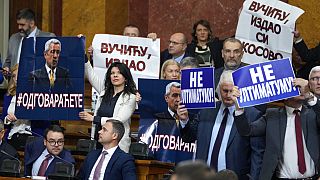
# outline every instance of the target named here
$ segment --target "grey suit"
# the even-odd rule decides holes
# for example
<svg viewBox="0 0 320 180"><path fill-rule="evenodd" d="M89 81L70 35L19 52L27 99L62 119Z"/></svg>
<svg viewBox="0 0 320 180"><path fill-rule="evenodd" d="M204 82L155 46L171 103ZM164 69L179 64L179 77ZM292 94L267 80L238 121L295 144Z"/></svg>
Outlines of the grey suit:
<svg viewBox="0 0 320 180"><path fill-rule="evenodd" d="M3 67L7 67L11 68L12 67L16 64L17 64L17 60L19 48L20 42L22 38L22 36L18 33L12 34L9 40L9 43L8 48L7 57L4 62L3 65ZM37 28L35 36L38 37L55 37L55 34L48 32L44 32L38 29Z"/></svg>
<svg viewBox="0 0 320 180"><path fill-rule="evenodd" d="M280 159L281 160L283 156L283 148L286 129L287 119L286 111L283 107L281 108L272 108L268 109L265 115L260 118L256 121L250 124L244 119L246 112L239 116L235 116L235 122L239 133L244 136L266 136L266 149L264 155L262 168L259 179L270 180L274 174L278 164ZM316 105L315 105L310 108L303 105L301 112L301 124L307 149L317 169L319 170L319 139L320 115L320 111L319 100Z"/></svg>

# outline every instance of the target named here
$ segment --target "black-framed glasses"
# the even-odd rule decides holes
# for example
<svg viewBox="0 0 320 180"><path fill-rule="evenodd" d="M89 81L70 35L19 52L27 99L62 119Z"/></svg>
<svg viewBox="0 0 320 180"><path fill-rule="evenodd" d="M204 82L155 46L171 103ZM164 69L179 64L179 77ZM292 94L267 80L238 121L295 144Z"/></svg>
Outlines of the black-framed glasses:
<svg viewBox="0 0 320 180"><path fill-rule="evenodd" d="M59 141L51 140L47 140L47 141L51 146L55 146L57 144L59 146L63 145L64 144L64 140L57 140Z"/></svg>
<svg viewBox="0 0 320 180"><path fill-rule="evenodd" d="M314 81L319 82L320 78L320 77L313 77L309 79L312 81Z"/></svg>
<svg viewBox="0 0 320 180"><path fill-rule="evenodd" d="M172 42L173 45L184 44L186 43L184 42L181 43L181 42L170 41L169 39L168 44L171 44Z"/></svg>

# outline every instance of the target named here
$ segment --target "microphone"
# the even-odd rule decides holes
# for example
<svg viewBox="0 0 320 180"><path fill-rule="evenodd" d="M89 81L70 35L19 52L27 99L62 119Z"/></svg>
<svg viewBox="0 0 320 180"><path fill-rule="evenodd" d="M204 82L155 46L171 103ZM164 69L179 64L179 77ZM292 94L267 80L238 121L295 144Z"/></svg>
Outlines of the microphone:
<svg viewBox="0 0 320 180"><path fill-rule="evenodd" d="M28 128L25 128L25 130L40 137L45 138L43 136L38 133L35 132Z"/></svg>
<svg viewBox="0 0 320 180"><path fill-rule="evenodd" d="M21 164L22 164L20 160L19 159L15 157L3 150L0 150L0 152L9 157L12 159L16 160L19 164L18 170L19 174L21 169Z"/></svg>
<svg viewBox="0 0 320 180"><path fill-rule="evenodd" d="M71 176L75 176L74 175L75 170L74 172L75 168L74 170L74 164L70 162L69 162L66 160L56 155L53 155L54 157L60 160L64 163L70 165L71 165L71 172L69 173L70 172L65 173L69 175L71 174ZM59 163L58 161L57 163Z"/></svg>
<svg viewBox="0 0 320 180"><path fill-rule="evenodd" d="M94 138L88 135L89 134L82 132L84 131L78 131L78 133L90 138L92 140L96 140Z"/></svg>

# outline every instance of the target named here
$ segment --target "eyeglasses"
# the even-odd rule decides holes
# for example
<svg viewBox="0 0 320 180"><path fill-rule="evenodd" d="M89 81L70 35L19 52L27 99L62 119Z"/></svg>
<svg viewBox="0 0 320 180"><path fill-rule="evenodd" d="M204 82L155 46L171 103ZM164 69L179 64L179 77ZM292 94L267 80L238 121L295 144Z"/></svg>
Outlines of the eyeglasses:
<svg viewBox="0 0 320 180"><path fill-rule="evenodd" d="M185 44L185 42L179 43L181 42L170 41L169 39L168 44L172 44L171 43L174 45L183 44Z"/></svg>
<svg viewBox="0 0 320 180"><path fill-rule="evenodd" d="M64 140L57 140L59 141L51 140L47 140L47 141L51 146L55 146L57 144L59 146L63 145L64 144Z"/></svg>
<svg viewBox="0 0 320 180"><path fill-rule="evenodd" d="M309 79L312 81L314 81L319 82L320 78L320 77L313 77Z"/></svg>
<svg viewBox="0 0 320 180"><path fill-rule="evenodd" d="M52 50L48 51L52 54L56 54L54 53L59 54L60 54L61 51L59 50Z"/></svg>

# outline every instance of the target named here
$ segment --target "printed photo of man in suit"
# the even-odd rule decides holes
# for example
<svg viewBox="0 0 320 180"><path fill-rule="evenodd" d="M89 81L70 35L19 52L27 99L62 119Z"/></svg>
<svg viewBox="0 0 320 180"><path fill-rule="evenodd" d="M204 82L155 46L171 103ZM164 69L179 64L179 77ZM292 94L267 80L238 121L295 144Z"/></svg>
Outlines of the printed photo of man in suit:
<svg viewBox="0 0 320 180"><path fill-rule="evenodd" d="M29 80L32 84L33 90L39 92L66 92L70 87L69 69L68 71L67 69L60 67L58 67L59 58L61 51L61 42L57 39L50 39L45 43L44 56L44 57L46 61L45 66L39 69L35 70L30 73L30 77Z"/></svg>

